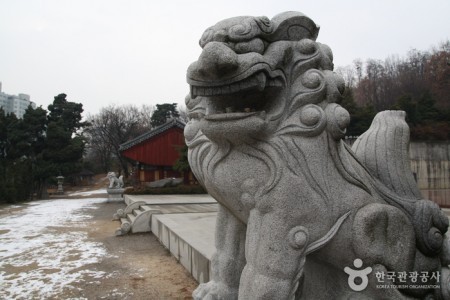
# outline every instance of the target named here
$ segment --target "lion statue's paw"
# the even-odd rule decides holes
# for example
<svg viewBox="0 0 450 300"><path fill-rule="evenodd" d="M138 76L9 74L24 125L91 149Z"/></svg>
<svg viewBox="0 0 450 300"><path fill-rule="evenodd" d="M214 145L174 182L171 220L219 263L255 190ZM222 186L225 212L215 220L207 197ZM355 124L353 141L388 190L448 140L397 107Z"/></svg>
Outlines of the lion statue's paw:
<svg viewBox="0 0 450 300"><path fill-rule="evenodd" d="M200 284L194 291L192 296L194 300L206 299L209 300L221 300L238 299L238 289L229 287L223 284L218 283L214 281L209 281L211 282Z"/></svg>

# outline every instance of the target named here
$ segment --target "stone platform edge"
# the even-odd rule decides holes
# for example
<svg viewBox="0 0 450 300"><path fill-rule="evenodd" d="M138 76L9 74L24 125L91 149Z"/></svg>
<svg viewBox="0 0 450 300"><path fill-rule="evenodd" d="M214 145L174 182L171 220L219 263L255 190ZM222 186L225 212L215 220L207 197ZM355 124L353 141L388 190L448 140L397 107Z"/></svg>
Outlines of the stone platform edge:
<svg viewBox="0 0 450 300"><path fill-rule="evenodd" d="M169 224L168 220L164 218L165 215L153 214L151 220L151 228L153 233L159 240L170 252L192 275L199 283L204 283L210 280L212 251L205 251L205 249L199 249L201 245L191 242L185 236L183 239L183 234L177 231L174 227ZM188 213L186 214L176 214L179 215L200 215L196 213ZM206 215L212 215L216 213L200 213ZM214 239L208 241L214 245ZM175 214L170 216L175 217Z"/></svg>

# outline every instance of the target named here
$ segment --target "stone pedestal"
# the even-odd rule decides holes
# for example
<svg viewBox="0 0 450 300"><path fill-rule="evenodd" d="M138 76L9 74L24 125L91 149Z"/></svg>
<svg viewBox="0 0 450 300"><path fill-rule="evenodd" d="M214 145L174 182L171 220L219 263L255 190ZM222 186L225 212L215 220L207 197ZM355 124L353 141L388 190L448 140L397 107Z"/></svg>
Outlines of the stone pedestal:
<svg viewBox="0 0 450 300"><path fill-rule="evenodd" d="M111 202L124 201L124 199L123 194L125 189L123 188L107 188L108 198L108 202Z"/></svg>

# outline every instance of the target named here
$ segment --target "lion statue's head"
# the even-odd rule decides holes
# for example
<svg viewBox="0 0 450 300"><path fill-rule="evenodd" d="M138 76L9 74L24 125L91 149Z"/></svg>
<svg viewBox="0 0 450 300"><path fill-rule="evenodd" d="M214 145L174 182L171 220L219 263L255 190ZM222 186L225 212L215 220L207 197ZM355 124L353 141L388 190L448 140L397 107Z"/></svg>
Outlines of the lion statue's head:
<svg viewBox="0 0 450 300"><path fill-rule="evenodd" d="M203 50L198 60L190 65L187 72L187 80L190 86L190 93L187 97L186 102L191 120L186 129L186 137L188 141L194 139L199 129L211 140L227 140L231 142L247 141L260 138L264 136L297 132L304 135L316 135L325 128L327 120L338 126L331 129L338 137L349 123L349 115L344 109L330 104L336 102L344 91L344 81L340 76L333 72L332 53L329 47L315 41L320 28L309 18L299 12L284 12L270 20L266 17L237 17L224 20L207 29L200 40L200 45ZM326 109L331 110L328 117L324 117Z"/></svg>
<svg viewBox="0 0 450 300"><path fill-rule="evenodd" d="M241 153L247 153L246 163L253 158L263 162L263 166L258 169L256 163L249 166L240 163L239 168L253 168L255 172L266 173L268 180L256 184L266 186L265 191L273 187L280 176L279 168L275 164L280 161L287 161L286 152L277 149L292 149L297 147L287 140L325 136L337 141L343 137L350 120L348 112L336 103L342 96L345 86L344 79L333 71L333 57L330 47L315 41L320 29L311 19L299 12L286 12L275 16L271 21L266 17L237 17L224 20L206 30L200 40L200 45L203 50L198 60L191 64L187 71L187 81L190 86L190 93L186 98L189 121L185 128L186 143L189 147L189 160L194 173L199 180L217 199L223 191L214 194L214 185L220 185L223 177L209 185L205 182L205 178L214 178L217 166L232 149L240 148ZM222 190L237 183L231 181ZM228 168L237 168L231 163L227 163ZM232 180L246 180L244 177ZM298 142L299 147L303 147L302 142ZM279 159L272 158L279 155Z"/></svg>

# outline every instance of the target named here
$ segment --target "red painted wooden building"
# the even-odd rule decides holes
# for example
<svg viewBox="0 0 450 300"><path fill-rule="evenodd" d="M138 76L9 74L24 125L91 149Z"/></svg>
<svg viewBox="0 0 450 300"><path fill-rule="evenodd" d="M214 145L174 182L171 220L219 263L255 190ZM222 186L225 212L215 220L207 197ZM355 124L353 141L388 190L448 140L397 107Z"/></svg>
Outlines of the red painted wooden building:
<svg viewBox="0 0 450 300"><path fill-rule="evenodd" d="M183 131L186 124L177 118L172 120L119 146L121 155L129 160L138 174L134 174L141 183L154 181L166 178L178 177L183 177L186 184L191 182L193 178L191 172L185 172L181 173L177 171L173 170L173 166L179 155L178 149L185 145Z"/></svg>

